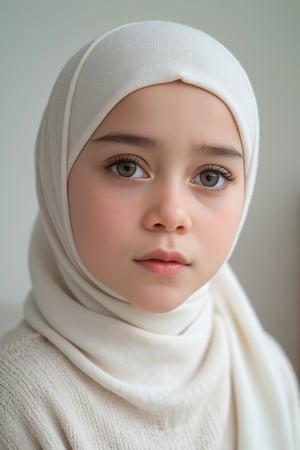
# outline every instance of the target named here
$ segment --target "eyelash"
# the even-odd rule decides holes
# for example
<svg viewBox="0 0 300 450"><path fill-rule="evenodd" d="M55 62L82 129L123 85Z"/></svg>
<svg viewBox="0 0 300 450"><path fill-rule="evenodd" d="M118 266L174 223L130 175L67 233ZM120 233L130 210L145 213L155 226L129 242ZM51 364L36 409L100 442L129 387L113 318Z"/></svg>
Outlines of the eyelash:
<svg viewBox="0 0 300 450"><path fill-rule="evenodd" d="M139 167L143 172L147 173L147 171L145 167L146 166L146 162L141 158L136 155L128 154L118 154L109 159L110 160L106 162L105 168L111 172L113 172L116 176L121 178L122 180L129 181L133 179L132 176L127 177L113 171L112 168L117 165L123 163L132 163L137 167L135 168ZM135 177L138 178L148 178L146 177ZM134 175L136 171L137 170L132 174Z"/></svg>
<svg viewBox="0 0 300 450"><path fill-rule="evenodd" d="M201 186L209 191L220 191L227 187L229 183L233 182L235 178L230 171L225 168L221 166L215 165L206 165L193 177L191 183L197 185ZM134 179L147 178L148 176L143 177L139 176L136 177L132 177L138 169L138 166L144 173L148 173L145 167L147 165L145 161L137 155L127 154L119 154L115 155L106 162L105 168L109 171L114 173L114 175L125 181L130 181ZM197 183L194 181L196 177L199 177L205 173L209 173L210 172L218 174L218 176L223 178L224 181L221 187L217 187L213 186L209 187L201 183ZM134 173L130 176L123 176L119 173L117 168L115 172L112 168L122 163L133 163L135 167Z"/></svg>
<svg viewBox="0 0 300 450"><path fill-rule="evenodd" d="M193 180L197 177L199 177L205 173L209 173L209 172L218 174L219 177L222 177L223 181L224 181L221 187L212 186L210 187L203 184L199 183L199 185L210 191L220 191L226 188L229 184L235 180L235 178L230 171L223 167L218 165L206 165L194 176L192 180ZM194 184L198 184L193 181L192 182Z"/></svg>

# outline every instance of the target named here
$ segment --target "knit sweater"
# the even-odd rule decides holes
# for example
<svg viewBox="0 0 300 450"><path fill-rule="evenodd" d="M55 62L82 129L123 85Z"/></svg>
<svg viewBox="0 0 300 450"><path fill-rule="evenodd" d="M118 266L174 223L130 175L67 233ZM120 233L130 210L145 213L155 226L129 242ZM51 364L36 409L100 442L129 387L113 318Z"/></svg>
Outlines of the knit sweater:
<svg viewBox="0 0 300 450"><path fill-rule="evenodd" d="M222 444L216 442L214 430L210 426L210 418L204 423L199 423L196 413L189 417L181 411L176 412L177 417L166 417L163 410L156 416L146 416L133 406L100 386L75 367L66 357L44 338L25 324L21 324L16 330L9 332L1 342L0 349L0 446L1 450L40 449L52 450L73 449L83 450L104 449L128 449L132 450L155 449L185 450L194 449L233 449L232 434L229 426L229 434L223 438Z"/></svg>

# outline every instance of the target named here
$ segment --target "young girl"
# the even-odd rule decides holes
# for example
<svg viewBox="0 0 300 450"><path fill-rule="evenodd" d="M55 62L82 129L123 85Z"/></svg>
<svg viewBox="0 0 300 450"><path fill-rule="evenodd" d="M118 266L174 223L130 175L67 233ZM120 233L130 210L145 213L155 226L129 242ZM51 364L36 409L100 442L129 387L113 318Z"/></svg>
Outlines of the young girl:
<svg viewBox="0 0 300 450"><path fill-rule="evenodd" d="M259 128L256 101L247 75L232 54L207 34L183 25L154 21L126 25L110 32L79 51L65 66L54 87L40 127L36 148L37 188L40 210L31 241L30 262L32 289L25 306L25 321L2 340L1 365L0 437L1 449L148 449L295 450L300 448L298 389L290 365L275 342L264 332L227 263L245 219L253 189L257 163Z"/></svg>

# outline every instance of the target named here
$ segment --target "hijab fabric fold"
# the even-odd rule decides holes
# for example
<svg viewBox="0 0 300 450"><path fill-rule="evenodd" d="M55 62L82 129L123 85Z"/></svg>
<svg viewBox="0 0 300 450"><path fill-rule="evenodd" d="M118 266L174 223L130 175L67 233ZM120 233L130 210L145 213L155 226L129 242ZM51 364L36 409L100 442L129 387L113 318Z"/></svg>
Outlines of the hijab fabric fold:
<svg viewBox="0 0 300 450"><path fill-rule="evenodd" d="M220 98L231 111L238 127L243 145L245 170L245 201L241 221L230 254L233 250L246 217L255 181L258 152L259 124L255 97L246 73L232 54L221 44L207 34L184 25L159 21L150 21L125 25L108 33L86 46L74 55L58 77L43 117L36 145L36 165L37 189L40 211L32 236L30 254L32 289L25 306L25 317L29 324L49 340L81 370L97 383L139 408L145 414L155 415L163 411L166 423L176 423L178 410L183 414L196 414L201 427L212 427L216 448L222 448L222 440L228 430L228 416L233 427L238 449L290 450L300 448L298 400L296 384L288 363L278 347L263 331L245 295L227 262L209 283L198 290L176 309L164 314L150 313L138 309L90 275L83 265L76 250L70 224L67 194L67 179L71 168L84 145L111 109L128 94L144 87L178 80L207 90Z"/></svg>

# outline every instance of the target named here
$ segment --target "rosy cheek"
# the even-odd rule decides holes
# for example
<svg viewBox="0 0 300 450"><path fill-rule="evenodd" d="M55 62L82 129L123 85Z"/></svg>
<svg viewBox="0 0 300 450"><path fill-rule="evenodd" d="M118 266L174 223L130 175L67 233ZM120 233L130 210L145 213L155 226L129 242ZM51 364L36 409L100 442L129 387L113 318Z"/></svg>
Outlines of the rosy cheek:
<svg viewBox="0 0 300 450"><path fill-rule="evenodd" d="M209 236L207 236L207 241L213 242L212 247L214 251L218 252L222 250L226 253L230 247L237 229L239 223L242 206L242 202L232 202L232 204L228 203L211 210L207 215L206 220L206 229Z"/></svg>
<svg viewBox="0 0 300 450"><path fill-rule="evenodd" d="M100 244L105 246L110 239L122 234L122 230L127 228L126 227L127 222L131 220L133 216L133 213L126 203L117 196L113 196L111 193L107 194L98 190L91 189L84 197L84 213L81 218L85 232L85 238L88 240L90 248L99 251Z"/></svg>
<svg viewBox="0 0 300 450"><path fill-rule="evenodd" d="M223 242L225 247L230 247L236 233L240 220L242 208L242 203L241 205L236 206L231 209L226 209L221 212L219 218L221 225L219 229L219 239L221 243Z"/></svg>

